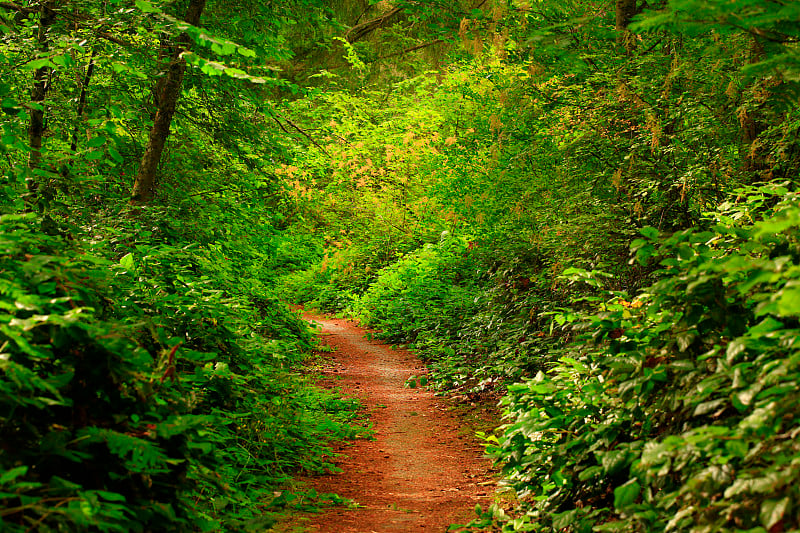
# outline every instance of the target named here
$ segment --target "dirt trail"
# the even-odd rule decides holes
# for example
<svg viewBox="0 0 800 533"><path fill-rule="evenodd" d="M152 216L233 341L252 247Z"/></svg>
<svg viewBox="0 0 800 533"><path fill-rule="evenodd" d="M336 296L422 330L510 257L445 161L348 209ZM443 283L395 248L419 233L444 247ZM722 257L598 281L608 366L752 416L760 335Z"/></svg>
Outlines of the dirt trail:
<svg viewBox="0 0 800 533"><path fill-rule="evenodd" d="M482 448L472 436L463 434L460 425L444 404L425 388L409 388L404 386L410 376L424 374L424 366L412 353L365 339L367 331L347 321L306 315L306 319L322 325L322 341L335 349L322 371L324 385L341 387L343 394L361 399L369 411L376 440L359 440L336 450L346 455L337 460L341 473L314 478L309 482L320 492L333 493L352 499L361 506L356 509L334 508L310 517L309 530L324 533L418 532L442 532L452 523L465 523L475 517L473 510L477 502L486 507L494 487L488 472L491 462L484 457Z"/></svg>

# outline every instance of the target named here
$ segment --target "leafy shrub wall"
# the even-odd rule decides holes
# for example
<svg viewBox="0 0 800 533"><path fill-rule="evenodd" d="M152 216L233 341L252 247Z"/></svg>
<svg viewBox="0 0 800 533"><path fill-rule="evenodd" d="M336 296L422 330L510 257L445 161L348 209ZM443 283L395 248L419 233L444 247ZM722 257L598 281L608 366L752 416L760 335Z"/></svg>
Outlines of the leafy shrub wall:
<svg viewBox="0 0 800 533"><path fill-rule="evenodd" d="M790 531L800 526L796 504L800 424L797 407L800 354L797 346L800 305L797 289L800 212L797 195L778 184L739 190L738 200L723 204L704 230L690 229L664 237L648 228L632 247L641 261L657 256L660 279L630 300L614 296L572 325L582 338L559 352L559 359L550 370L520 384L510 385L504 402L509 423L493 448L527 508L525 515L505 522L507 530L546 531L565 528L576 531Z"/></svg>

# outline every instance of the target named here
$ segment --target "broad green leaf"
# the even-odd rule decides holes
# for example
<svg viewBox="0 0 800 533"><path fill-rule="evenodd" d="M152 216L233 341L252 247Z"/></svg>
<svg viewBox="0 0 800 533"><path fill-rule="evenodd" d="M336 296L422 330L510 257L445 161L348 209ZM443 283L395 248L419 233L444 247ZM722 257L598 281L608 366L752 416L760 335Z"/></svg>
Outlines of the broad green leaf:
<svg viewBox="0 0 800 533"><path fill-rule="evenodd" d="M736 360L738 356L744 352L747 348L746 344L741 340L732 340L728 345L726 351L726 358L729 364L731 364Z"/></svg>
<svg viewBox="0 0 800 533"><path fill-rule="evenodd" d="M7 484L11 482L17 478L26 474L28 470L28 466L24 465L17 467L13 468L1 474L0 475L0 484Z"/></svg>
<svg viewBox="0 0 800 533"><path fill-rule="evenodd" d="M133 253L129 253L127 254L121 258L119 262L121 266L127 269L130 269L134 267L134 257Z"/></svg>
<svg viewBox="0 0 800 533"><path fill-rule="evenodd" d="M725 442L725 447L728 452L734 456L740 458L744 458L749 450L749 447L747 443L744 439L738 439L734 440L729 440Z"/></svg>
<svg viewBox="0 0 800 533"><path fill-rule="evenodd" d="M789 495L779 500L772 499L764 501L761 506L759 517L762 524L767 530L771 530L775 525L783 519L790 507L790 500Z"/></svg>
<svg viewBox="0 0 800 533"><path fill-rule="evenodd" d="M767 317L756 325L748 329L747 333L749 336L756 337L779 330L784 327L783 323L771 317Z"/></svg>
<svg viewBox="0 0 800 533"><path fill-rule="evenodd" d="M34 70L45 67L56 68L56 66L50 58L41 58L39 59L33 60L29 62L24 67L31 70Z"/></svg>
<svg viewBox="0 0 800 533"><path fill-rule="evenodd" d="M160 9L155 7L150 1L146 0L135 0L135 4L138 9L146 13L161 13Z"/></svg>
<svg viewBox="0 0 800 533"><path fill-rule="evenodd" d="M689 348L696 338L696 334L690 331L679 333L676 337L678 348L681 352L685 352Z"/></svg>
<svg viewBox="0 0 800 533"><path fill-rule="evenodd" d="M601 459L602 466L608 476L614 475L626 466L629 453L626 449L614 450L603 453Z"/></svg>
<svg viewBox="0 0 800 533"><path fill-rule="evenodd" d="M660 233L658 229L651 227L647 226L639 229L639 233L648 239L652 240L658 238L659 234Z"/></svg>
<svg viewBox="0 0 800 533"><path fill-rule="evenodd" d="M87 146L90 147L94 148L102 146L106 144L107 140L105 137L97 136L92 138L87 142Z"/></svg>
<svg viewBox="0 0 800 533"><path fill-rule="evenodd" d="M790 287L787 286L778 293L777 308L780 316L796 316L800 315L800 286L795 285Z"/></svg>
<svg viewBox="0 0 800 533"><path fill-rule="evenodd" d="M103 499L107 501L116 502L125 502L126 500L125 496L117 493L99 490L93 492Z"/></svg>
<svg viewBox="0 0 800 533"><path fill-rule="evenodd" d="M593 527L591 531L600 532L624 532L630 529L631 526L629 522L625 520L618 520L614 521L610 521Z"/></svg>
<svg viewBox="0 0 800 533"><path fill-rule="evenodd" d="M113 146L109 146L107 149L109 154L114 161L118 163L123 163L124 159L121 155Z"/></svg>
<svg viewBox="0 0 800 533"><path fill-rule="evenodd" d="M628 482L614 489L614 505L616 509L623 509L633 503L638 497L641 491L641 485L635 480L629 480Z"/></svg>

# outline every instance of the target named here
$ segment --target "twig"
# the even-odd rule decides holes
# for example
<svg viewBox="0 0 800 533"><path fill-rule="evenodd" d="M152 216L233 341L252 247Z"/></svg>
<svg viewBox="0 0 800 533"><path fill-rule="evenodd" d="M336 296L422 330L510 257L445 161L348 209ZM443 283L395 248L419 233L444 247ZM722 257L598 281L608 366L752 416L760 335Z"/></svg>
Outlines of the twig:
<svg viewBox="0 0 800 533"><path fill-rule="evenodd" d="M345 138L331 131L326 130L322 130L320 131L324 131L330 135L331 135L337 138L344 143L348 145L352 146L352 143ZM312 131L314 130L310 130L308 131Z"/></svg>
<svg viewBox="0 0 800 533"><path fill-rule="evenodd" d="M284 132L289 133L286 129L281 123L278 119L278 117L282 119L305 137L325 154L330 157L330 155L325 148L321 145L314 139L305 131L289 119L281 115L275 113L271 114L272 118L276 121Z"/></svg>
<svg viewBox="0 0 800 533"><path fill-rule="evenodd" d="M751 28L733 23L729 22L729 25L741 31L743 31L753 36L758 37L770 42L780 44L797 43L798 39L789 35L776 31L769 31L769 33L761 28Z"/></svg>
<svg viewBox="0 0 800 533"><path fill-rule="evenodd" d="M76 112L76 123L73 132L70 149L73 153L77 150L78 138L81 124L80 122L83 116L86 106L88 87L92 77L95 66L95 61L97 53L96 48L93 48L82 80L80 93L78 101L78 106Z"/></svg>
<svg viewBox="0 0 800 533"><path fill-rule="evenodd" d="M244 189L238 189L232 186L227 186L207 191L202 191L186 195L189 197L199 196L207 194L212 194L232 190L236 192L241 193ZM261 199L268 199L273 197L280 193L274 192L268 195L258 197ZM265 188L257 188L253 190L256 192L266 190Z"/></svg>
<svg viewBox="0 0 800 533"><path fill-rule="evenodd" d="M581 109L588 109L593 110L598 108L600 106L587 105L583 105L575 103L570 103L556 97L554 97L535 87L531 87L531 90L548 100L550 103L563 106L580 108Z"/></svg>
<svg viewBox="0 0 800 533"><path fill-rule="evenodd" d="M290 133L278 119L274 115L270 115L271 118L278 124L282 131L284 131L287 135L291 135Z"/></svg>
<svg viewBox="0 0 800 533"><path fill-rule="evenodd" d="M122 46L129 47L133 46L132 43L127 42L114 36L107 32L97 32L97 36L102 38L106 40Z"/></svg>
<svg viewBox="0 0 800 533"><path fill-rule="evenodd" d="M44 514L30 527L26 531L26 533L29 533L33 531L49 516L56 511L52 510ZM53 509L57 508L71 501L79 500L82 498L74 497L69 497L54 505Z"/></svg>
<svg viewBox="0 0 800 533"><path fill-rule="evenodd" d="M358 25L363 17L366 13L369 8L369 6L368 6L364 8L354 23L354 27Z"/></svg>

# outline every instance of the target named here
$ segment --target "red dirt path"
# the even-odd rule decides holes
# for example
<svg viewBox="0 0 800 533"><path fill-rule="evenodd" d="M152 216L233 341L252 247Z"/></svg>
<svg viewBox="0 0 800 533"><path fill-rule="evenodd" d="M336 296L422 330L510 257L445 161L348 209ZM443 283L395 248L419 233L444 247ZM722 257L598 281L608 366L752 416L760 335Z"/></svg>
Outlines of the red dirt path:
<svg viewBox="0 0 800 533"><path fill-rule="evenodd" d="M464 434L460 424L444 404L425 388L409 388L404 386L409 376L425 374L425 367L412 353L365 339L367 331L345 320L306 315L306 319L322 325L322 341L335 350L323 366L322 385L341 388L344 395L359 398L368 410L377 440L360 440L340 446L336 451L346 454L335 461L343 472L314 478L308 481L321 493L334 493L357 502L360 507L355 509L333 508L310 517L309 530L321 533L444 532L451 523L465 523L473 518L476 502L486 508L494 487L489 471L490 461L484 457L482 448L472 436Z"/></svg>

